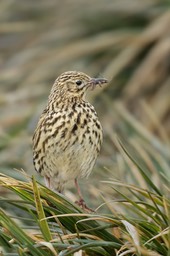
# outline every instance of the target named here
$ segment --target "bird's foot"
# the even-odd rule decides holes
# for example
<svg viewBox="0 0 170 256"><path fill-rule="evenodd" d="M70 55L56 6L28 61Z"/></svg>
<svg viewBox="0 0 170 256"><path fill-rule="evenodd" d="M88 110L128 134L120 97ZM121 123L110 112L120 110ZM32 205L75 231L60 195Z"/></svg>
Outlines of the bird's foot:
<svg viewBox="0 0 170 256"><path fill-rule="evenodd" d="M88 207L85 202L84 199L80 198L80 200L75 202L77 204L84 210L88 211L89 212L94 212L94 210Z"/></svg>

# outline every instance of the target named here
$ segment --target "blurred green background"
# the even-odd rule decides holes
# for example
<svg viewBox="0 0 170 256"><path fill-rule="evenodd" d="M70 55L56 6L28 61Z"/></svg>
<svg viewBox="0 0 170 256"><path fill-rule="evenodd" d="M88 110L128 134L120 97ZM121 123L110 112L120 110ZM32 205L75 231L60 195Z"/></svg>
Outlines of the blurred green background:
<svg viewBox="0 0 170 256"><path fill-rule="evenodd" d="M101 76L110 80L109 85L89 93L89 101L95 106L104 129L104 141L101 153L94 171L90 179L81 182L88 184L89 193L96 198L98 194L96 187L101 191L108 189L100 181L111 177L133 181L133 176L129 177L116 143L116 135L120 136L133 143L147 161L147 154L146 149L158 156L163 153L169 162L170 112L170 1L160 0L95 0L91 1L67 0L42 0L37 1L29 0L1 0L0 5L0 138L0 172L16 177L21 176L15 169L23 169L30 174L35 174L32 162L31 140L38 118L45 106L50 89L56 77L66 70L80 70L91 76ZM88 188L84 185L84 190Z"/></svg>

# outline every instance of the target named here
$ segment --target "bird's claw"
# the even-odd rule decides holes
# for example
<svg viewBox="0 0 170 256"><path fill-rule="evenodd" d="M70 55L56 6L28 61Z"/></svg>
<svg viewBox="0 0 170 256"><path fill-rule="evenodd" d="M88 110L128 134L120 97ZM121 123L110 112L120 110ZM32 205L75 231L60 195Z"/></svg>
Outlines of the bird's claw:
<svg viewBox="0 0 170 256"><path fill-rule="evenodd" d="M80 200L75 202L77 204L84 210L88 211L89 212L94 212L94 210L88 207L85 202L84 199L81 198Z"/></svg>

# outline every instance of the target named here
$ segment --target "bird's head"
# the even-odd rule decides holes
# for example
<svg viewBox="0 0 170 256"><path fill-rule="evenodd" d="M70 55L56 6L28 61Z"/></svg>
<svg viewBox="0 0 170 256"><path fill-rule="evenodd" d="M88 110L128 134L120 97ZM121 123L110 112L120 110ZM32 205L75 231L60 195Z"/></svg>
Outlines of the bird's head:
<svg viewBox="0 0 170 256"><path fill-rule="evenodd" d="M106 83L108 82L106 79L102 78L92 78L89 76L81 72L73 71L69 71L61 74L56 80L53 86L51 91L51 95L55 95L55 94L61 97L73 97L84 98L86 92L88 88L94 89L97 85L101 86L101 85Z"/></svg>

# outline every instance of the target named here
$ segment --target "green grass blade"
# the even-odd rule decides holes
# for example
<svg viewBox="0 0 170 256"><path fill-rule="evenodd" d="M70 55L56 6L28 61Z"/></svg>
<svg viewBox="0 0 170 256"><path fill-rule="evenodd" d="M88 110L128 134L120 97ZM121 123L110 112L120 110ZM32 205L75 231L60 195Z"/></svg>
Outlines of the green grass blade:
<svg viewBox="0 0 170 256"><path fill-rule="evenodd" d="M37 211L38 219L38 223L39 225L45 240L48 241L52 240L52 236L50 232L50 231L46 218L43 207L41 200L39 190L35 179L34 177L32 178L33 184L33 191L34 193L35 203Z"/></svg>
<svg viewBox="0 0 170 256"><path fill-rule="evenodd" d="M18 248L28 249L29 252L30 250L31 255L43 256L44 255L41 251L41 250L35 248L34 244L35 244L31 237L28 236L13 220L1 210L0 211L0 225L6 229L10 235L11 237L11 239L16 239L16 240L18 244Z"/></svg>
<svg viewBox="0 0 170 256"><path fill-rule="evenodd" d="M136 153L137 155L136 151L135 153L133 152L132 154L133 149L132 145L129 145L128 143L128 147L127 144L125 141L124 140L123 144L119 137L118 140L118 141L121 147L126 154L129 158L136 166L139 170L143 177L147 183L158 195L162 196L162 193L160 191L151 180L146 173L147 173L146 167L143 166L142 162L139 163L139 160L136 159ZM128 151L126 147L126 145L128 148Z"/></svg>

